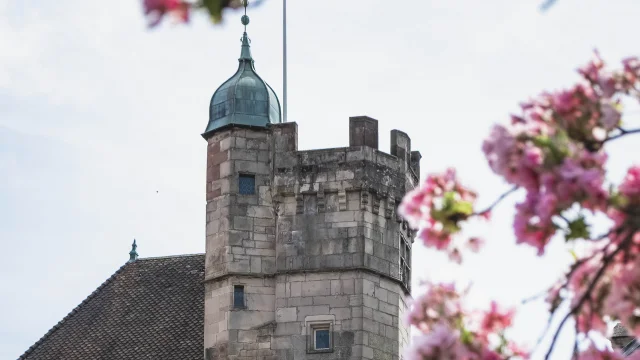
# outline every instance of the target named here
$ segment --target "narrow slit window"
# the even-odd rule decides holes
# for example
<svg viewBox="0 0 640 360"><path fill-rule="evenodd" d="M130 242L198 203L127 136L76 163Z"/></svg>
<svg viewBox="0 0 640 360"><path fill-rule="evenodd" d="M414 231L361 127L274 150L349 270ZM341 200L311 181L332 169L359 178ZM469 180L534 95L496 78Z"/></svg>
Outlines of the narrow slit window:
<svg viewBox="0 0 640 360"><path fill-rule="evenodd" d="M314 350L330 350L330 329L327 327L318 328L314 329Z"/></svg>
<svg viewBox="0 0 640 360"><path fill-rule="evenodd" d="M255 193L255 177L256 176L252 175L241 174L239 177L239 193L243 195L254 195Z"/></svg>
<svg viewBox="0 0 640 360"><path fill-rule="evenodd" d="M410 289L411 281L411 250L410 243L401 233L399 246L400 248L400 271L401 279L404 285L408 289Z"/></svg>
<svg viewBox="0 0 640 360"><path fill-rule="evenodd" d="M245 307L244 294L244 286L240 285L235 285L234 287L233 298L233 302L234 308L243 308Z"/></svg>

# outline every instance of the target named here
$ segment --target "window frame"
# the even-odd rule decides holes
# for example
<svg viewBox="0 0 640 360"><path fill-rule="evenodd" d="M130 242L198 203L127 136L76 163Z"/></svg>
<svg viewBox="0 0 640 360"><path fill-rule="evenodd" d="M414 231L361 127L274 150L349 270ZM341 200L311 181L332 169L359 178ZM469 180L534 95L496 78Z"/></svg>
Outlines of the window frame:
<svg viewBox="0 0 640 360"><path fill-rule="evenodd" d="M316 351L326 351L331 349L331 330L329 325L325 325L327 326L319 326L315 327L312 329L313 333L313 350ZM326 348L318 348L318 340L317 335L319 331L326 331L328 336L328 343Z"/></svg>
<svg viewBox="0 0 640 360"><path fill-rule="evenodd" d="M403 284L409 292L411 288L411 256L412 248L410 242L401 230L399 238L399 268L402 285Z"/></svg>
<svg viewBox="0 0 640 360"><path fill-rule="evenodd" d="M314 353L330 353L334 351L333 326L333 321L319 321L315 322L308 323L307 338L307 353L311 354ZM328 331L329 341L328 348L324 348L318 349L316 335L317 331Z"/></svg>
<svg viewBox="0 0 640 360"><path fill-rule="evenodd" d="M246 309L246 288L244 284L234 284L233 286L233 290L231 294L231 308L236 310L241 309L239 310ZM242 291L242 305L236 305L236 289L241 287Z"/></svg>
<svg viewBox="0 0 640 360"><path fill-rule="evenodd" d="M238 187L238 194L241 195L248 196L252 196L256 195L257 191L256 190L256 178L255 174L243 173L239 173L238 176L238 183L237 181ZM252 192L250 193L243 193L242 191L241 182L243 178L248 179L252 179L253 181L253 185Z"/></svg>

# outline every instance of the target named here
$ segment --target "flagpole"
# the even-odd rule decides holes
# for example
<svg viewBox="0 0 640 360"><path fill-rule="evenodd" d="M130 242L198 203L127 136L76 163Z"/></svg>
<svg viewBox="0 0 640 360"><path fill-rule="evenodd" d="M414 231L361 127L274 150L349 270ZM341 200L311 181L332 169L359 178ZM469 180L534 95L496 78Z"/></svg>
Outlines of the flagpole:
<svg viewBox="0 0 640 360"><path fill-rule="evenodd" d="M287 1L283 0L283 122L287 122L287 37L286 16L287 12L286 9L286 5Z"/></svg>

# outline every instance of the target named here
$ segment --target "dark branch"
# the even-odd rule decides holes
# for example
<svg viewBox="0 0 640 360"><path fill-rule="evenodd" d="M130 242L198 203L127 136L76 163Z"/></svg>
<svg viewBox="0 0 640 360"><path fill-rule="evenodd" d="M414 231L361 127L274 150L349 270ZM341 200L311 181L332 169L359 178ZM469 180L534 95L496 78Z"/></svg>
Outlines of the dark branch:
<svg viewBox="0 0 640 360"><path fill-rule="evenodd" d="M603 258L603 265L601 266L586 290L574 307L568 312L559 325L554 335L548 351L545 356L545 360L548 360L553 350L558 337L567 320L573 315L575 315L581 308L585 302L591 295L591 293L604 273L609 264L616 255L625 248L633 237L635 229L613 252Z"/></svg>
<svg viewBox="0 0 640 360"><path fill-rule="evenodd" d="M554 318L555 312L554 311L549 317L546 324L541 336L537 339L536 343L532 349L531 348L531 353L534 353L540 345L544 339L545 335L550 328L553 320Z"/></svg>
<svg viewBox="0 0 640 360"><path fill-rule="evenodd" d="M504 193L488 207L485 209L481 211L474 213L474 215L483 215L489 212L502 201L507 197L514 192L520 188L516 186Z"/></svg>
<svg viewBox="0 0 640 360"><path fill-rule="evenodd" d="M638 133L640 133L640 128L636 129L627 130L620 127L617 128L620 132L620 133L613 136L611 136L604 140L603 143L617 139L627 135Z"/></svg>
<svg viewBox="0 0 640 360"><path fill-rule="evenodd" d="M539 299L547 295L548 294L548 290L546 290L534 295L533 295L528 298L526 298L520 302L522 303L520 304L524 305L532 301L538 300Z"/></svg>

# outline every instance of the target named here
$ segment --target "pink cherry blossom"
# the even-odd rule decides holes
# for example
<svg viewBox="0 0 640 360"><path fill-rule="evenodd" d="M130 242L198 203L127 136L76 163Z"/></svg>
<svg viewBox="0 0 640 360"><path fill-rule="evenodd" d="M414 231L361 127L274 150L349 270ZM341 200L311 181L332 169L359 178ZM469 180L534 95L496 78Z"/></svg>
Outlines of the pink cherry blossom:
<svg viewBox="0 0 640 360"><path fill-rule="evenodd" d="M446 325L442 324L437 324L430 333L424 335L414 339L411 345L405 353L406 360L461 360L470 359L460 341L460 336L458 331L452 329Z"/></svg>
<svg viewBox="0 0 640 360"><path fill-rule="evenodd" d="M451 322L452 325L461 320L463 313L462 306L460 302L461 295L457 292L454 284L436 284L430 286L427 292L414 301L407 316L407 322L424 331L428 331L436 324L442 322Z"/></svg>
<svg viewBox="0 0 640 360"><path fill-rule="evenodd" d="M586 260L574 270L568 280L568 288L571 292L571 305L573 309L580 304L582 304L576 314L576 326L579 331L585 333L591 330L606 332L607 328L606 324L603 318L606 313L603 310L603 298L610 290L610 281L607 272L596 281L596 276L602 264L602 252L598 251L587 260ZM586 295L587 297L583 300Z"/></svg>
<svg viewBox="0 0 640 360"><path fill-rule="evenodd" d="M579 68L578 71L582 76L588 80L593 82L597 82L600 76L600 74L603 69L605 64L597 50L594 50L594 55L591 61L586 65Z"/></svg>
<svg viewBox="0 0 640 360"><path fill-rule="evenodd" d="M485 312L482 319L480 326L480 333L486 336L490 333L496 332L500 332L512 325L513 318L515 314L515 310L511 309L501 309L498 304L492 300L489 311Z"/></svg>
<svg viewBox="0 0 640 360"><path fill-rule="evenodd" d="M455 263L460 264L462 263L462 255L459 249L455 248L454 248L449 251L448 256L450 260L451 261Z"/></svg>
<svg viewBox="0 0 640 360"><path fill-rule="evenodd" d="M546 245L554 234L556 230L549 217L541 217L537 214L536 210L540 197L539 193L533 192L528 192L525 201L516 205L516 213L514 217L514 228L517 243L525 243L535 247L538 251L538 255L542 255Z"/></svg>
<svg viewBox="0 0 640 360"><path fill-rule="evenodd" d="M468 240L466 246L473 252L477 252L482 248L485 243L486 242L482 239L477 237L473 237L469 239Z"/></svg>
<svg viewBox="0 0 640 360"><path fill-rule="evenodd" d="M640 165L637 165L630 168L627 173L622 183L619 188L620 193L627 197L631 198L634 200L640 201Z"/></svg>
<svg viewBox="0 0 640 360"><path fill-rule="evenodd" d="M640 236L640 166L631 167L617 189L606 182L607 157L605 147L614 137L634 133L620 130L622 96L632 96L640 100L640 59L634 58L624 59L622 70L608 70L597 52L593 60L578 70L583 80L561 91L545 92L521 105L521 112L512 116L507 124L494 125L482 145L482 150L492 171L508 183L524 190L526 197L515 206L513 225L516 242L534 247L539 255L544 254L551 239L558 233L564 233L567 242L587 242L586 255L577 259L572 270L549 290L547 298L552 313L564 299L568 300L578 331L582 333L593 331L604 333L608 329L604 320L607 315L618 319L636 335L640 337L640 269ZM461 185L452 169L445 173L428 176L421 188L411 192L399 207L399 214L420 230L418 236L427 247L446 252L452 262L461 262L463 248L478 251L482 242L473 236L461 245L457 235L471 216L482 216L488 212L472 213L470 209L475 205L476 194ZM427 294L417 299L410 312L409 321L428 336L438 326L443 325L465 338L461 345L466 353L457 357L472 359L504 359L511 355L526 357L512 342L499 349L493 348L488 340L490 336L499 338L512 323L513 311L502 309L494 302L486 312L468 311L462 305L462 297L434 286ZM607 215L614 223L610 232L596 238L588 226L589 214ZM592 348L579 354L580 359L619 359L618 354ZM415 359L426 359L434 353L429 353Z"/></svg>
<svg viewBox="0 0 640 360"><path fill-rule="evenodd" d="M444 231L443 224L432 219L429 219L424 223L422 228L418 231L418 238L422 240L424 245L428 247L434 248L438 250L444 250L448 248L452 240L451 233Z"/></svg>
<svg viewBox="0 0 640 360"><path fill-rule="evenodd" d="M611 284L609 296L604 301L603 312L609 315L620 319L627 329L631 330L636 336L640 336L640 319L638 312L640 308L640 256L634 262L630 262L623 264L617 264L613 267Z"/></svg>
<svg viewBox="0 0 640 360"><path fill-rule="evenodd" d="M451 259L460 263L462 258L458 245L453 244L454 236L459 232L460 223L472 216L480 216L486 218L486 214L473 214L473 206L476 200L476 194L472 191L460 184L453 169L448 169L445 173L428 176L420 187L412 190L405 196L398 209L399 216L407 221L410 227L418 230L417 236L427 247L448 252Z"/></svg>
<svg viewBox="0 0 640 360"><path fill-rule="evenodd" d="M631 57L623 60L624 72L625 80L629 83L635 83L640 76L640 60L636 57Z"/></svg>
<svg viewBox="0 0 640 360"><path fill-rule="evenodd" d="M606 349L598 349L593 345L585 351L580 353L577 360L622 360L626 358L620 353Z"/></svg>
<svg viewBox="0 0 640 360"><path fill-rule="evenodd" d="M604 102L601 106L602 118L601 123L603 126L605 131L610 131L614 129L619 125L621 118L621 113L615 108L613 103Z"/></svg>
<svg viewBox="0 0 640 360"><path fill-rule="evenodd" d="M149 27L155 27L160 23L165 15L170 14L175 15L178 21L185 23L189 21L189 16L190 4L182 0L143 0L144 13L149 19Z"/></svg>

